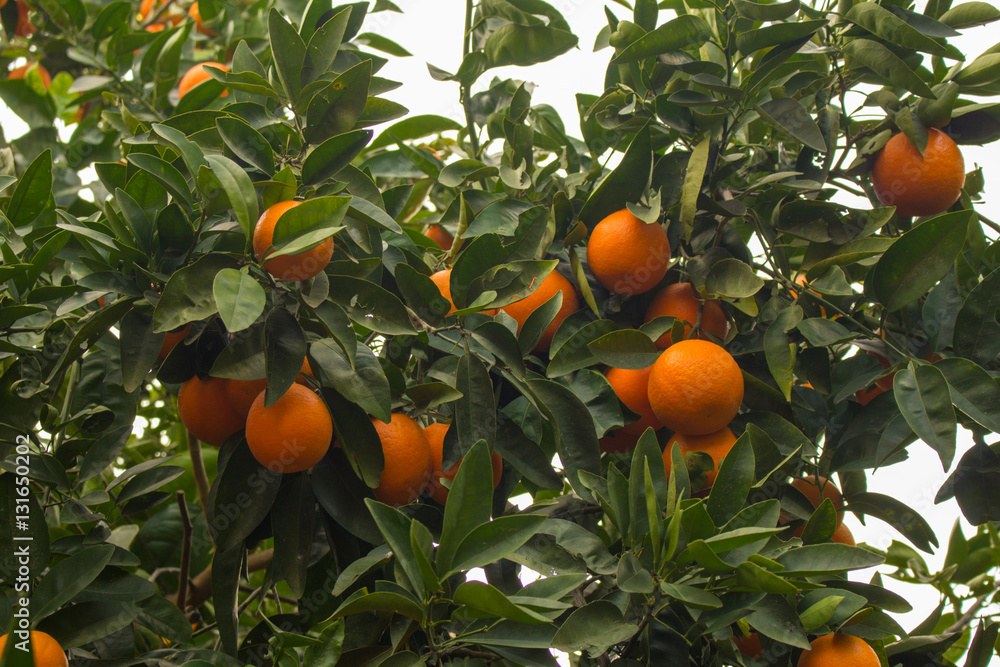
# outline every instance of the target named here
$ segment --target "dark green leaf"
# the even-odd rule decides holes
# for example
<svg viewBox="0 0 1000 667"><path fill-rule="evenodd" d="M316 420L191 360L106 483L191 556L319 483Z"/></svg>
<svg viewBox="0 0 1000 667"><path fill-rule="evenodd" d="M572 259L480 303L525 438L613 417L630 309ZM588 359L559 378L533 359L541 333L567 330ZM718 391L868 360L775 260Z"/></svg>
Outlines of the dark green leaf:
<svg viewBox="0 0 1000 667"><path fill-rule="evenodd" d="M346 276L331 276L330 281L330 296L333 301L344 308L351 320L370 330L387 335L406 335L415 333L404 305L396 296L374 283Z"/></svg>
<svg viewBox="0 0 1000 667"><path fill-rule="evenodd" d="M844 48L847 59L848 68L866 67L879 76L894 85L902 88L922 97L934 97L933 92L919 75L912 70L907 64L884 45L873 40L859 38L847 43Z"/></svg>
<svg viewBox="0 0 1000 667"><path fill-rule="evenodd" d="M113 545L96 545L82 550L53 566L36 586L33 592L31 610L33 617L41 619L50 614L71 600L94 581L111 559L114 549Z"/></svg>
<svg viewBox="0 0 1000 667"><path fill-rule="evenodd" d="M244 539L265 519L279 490L282 474L266 469L258 463L246 446L236 446L215 483L214 503L210 511L211 516L209 524L218 550L217 554L240 548ZM248 486L252 483L254 493L247 493Z"/></svg>
<svg viewBox="0 0 1000 667"><path fill-rule="evenodd" d="M627 641L638 632L638 627L625 621L622 613L616 605L606 600L597 600L575 610L563 623L552 640L552 647L569 652L585 650L589 655L599 655L615 644Z"/></svg>
<svg viewBox="0 0 1000 667"><path fill-rule="evenodd" d="M896 373L893 382L893 387L896 403L907 423L917 436L937 451L945 471L950 468L955 453L956 441L956 421L947 381L941 372L936 367L923 365L917 366L911 362L907 367Z"/></svg>
<svg viewBox="0 0 1000 667"><path fill-rule="evenodd" d="M464 455L478 440L484 440L488 443L495 441L496 429L496 409L493 386L488 370L478 356L467 353L459 359L456 377L456 389L464 395L454 405L454 422L457 432L460 450Z"/></svg>
<svg viewBox="0 0 1000 667"><path fill-rule="evenodd" d="M544 515L520 514L522 515L503 516L475 527L466 534L455 552L448 573L468 570L475 567L482 567L497 562L520 547L538 532L547 519ZM453 501L449 493L449 505Z"/></svg>
<svg viewBox="0 0 1000 667"><path fill-rule="evenodd" d="M697 16L690 14L684 14L665 23L631 43L611 60L611 64L622 64L642 60L648 57L679 50L686 47L694 46L711 39L712 34L711 30L704 20Z"/></svg>
<svg viewBox="0 0 1000 667"><path fill-rule="evenodd" d="M996 314L1000 307L1000 271L995 270L986 276L984 280L974 287L965 300L955 320L954 339L954 347L956 354L980 364L987 364L993 361L1000 352L1000 324L997 323Z"/></svg>
<svg viewBox="0 0 1000 667"><path fill-rule="evenodd" d="M480 441L467 452L451 487L445 509L440 545L438 549L437 560L439 572L451 572L455 557L464 538L472 532L475 527L488 522L491 515L492 497L483 490L492 486L492 466L487 443Z"/></svg>
<svg viewBox="0 0 1000 667"><path fill-rule="evenodd" d="M209 317L217 312L217 306L212 288L216 274L224 268L235 268L238 264L231 258L225 255L211 254L200 258L192 264L177 271L169 279L157 304L153 314L154 331L158 333L170 331L191 322Z"/></svg>
<svg viewBox="0 0 1000 667"><path fill-rule="evenodd" d="M269 143L260 133L240 118L234 117L221 117L216 119L216 126L223 140L230 149L241 159L256 167L269 176L273 175L275 170L274 159L274 153Z"/></svg>
<svg viewBox="0 0 1000 667"><path fill-rule="evenodd" d="M14 227L21 227L30 223L41 214L47 205L51 196L53 183L52 174L52 154L50 150L43 150L28 166L18 180L17 185L7 204L5 211L7 218Z"/></svg>
<svg viewBox="0 0 1000 667"><path fill-rule="evenodd" d="M329 138L310 152L302 163L302 180L304 184L313 184L336 175L342 169L352 161L365 147L374 135L371 130L364 129L349 132Z"/></svg>
<svg viewBox="0 0 1000 667"><path fill-rule="evenodd" d="M268 35L278 77L282 84L288 100L293 103L297 101L302 87L301 77L306 55L306 45L301 38L276 8L272 8L268 15Z"/></svg>
<svg viewBox="0 0 1000 667"><path fill-rule="evenodd" d="M643 332L632 329L625 329L608 333L589 343L588 347L597 360L612 367L628 369L639 369L649 367L659 356L661 351L657 349L652 339Z"/></svg>
<svg viewBox="0 0 1000 667"><path fill-rule="evenodd" d="M744 433L736 442L722 461L718 474L706 503L706 509L716 525L722 525L738 513L743 506L754 482L755 463L753 449L748 435Z"/></svg>
<svg viewBox="0 0 1000 667"><path fill-rule="evenodd" d="M876 517L889 524L901 533L918 548L927 553L934 553L939 542L932 528L920 514L895 498L879 493L866 492L851 495L850 506L853 511Z"/></svg>
<svg viewBox="0 0 1000 667"><path fill-rule="evenodd" d="M783 97L770 100L755 107L764 121L776 129L786 132L807 146L821 153L827 152L827 144L822 132L816 122L798 100L790 97Z"/></svg>
<svg viewBox="0 0 1000 667"><path fill-rule="evenodd" d="M266 294L261 286L245 268L241 270L226 268L217 273L213 282L213 292L220 316L229 332L236 332L244 330L254 323L264 310L266 299Z"/></svg>

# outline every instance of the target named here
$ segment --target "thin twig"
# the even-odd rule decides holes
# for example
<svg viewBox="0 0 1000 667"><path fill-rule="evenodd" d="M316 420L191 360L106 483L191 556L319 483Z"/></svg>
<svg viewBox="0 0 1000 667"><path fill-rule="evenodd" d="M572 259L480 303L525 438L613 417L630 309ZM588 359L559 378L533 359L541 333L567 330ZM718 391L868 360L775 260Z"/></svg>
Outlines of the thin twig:
<svg viewBox="0 0 1000 667"><path fill-rule="evenodd" d="M203 514L207 520L209 516L207 509L207 505L210 487L202 456L202 452L200 442L190 430L186 430L187 442L192 464L192 472L194 477Z"/></svg>
<svg viewBox="0 0 1000 667"><path fill-rule="evenodd" d="M184 613L187 601L187 590L190 564L192 529L192 525L186 504L184 490L178 490L176 496L183 524L183 537L179 578L176 605Z"/></svg>
<svg viewBox="0 0 1000 667"><path fill-rule="evenodd" d="M984 593L977 597L973 604L954 624L944 631L944 634L963 631L969 623L983 607L988 598L1000 591L1000 581L996 581L992 589Z"/></svg>

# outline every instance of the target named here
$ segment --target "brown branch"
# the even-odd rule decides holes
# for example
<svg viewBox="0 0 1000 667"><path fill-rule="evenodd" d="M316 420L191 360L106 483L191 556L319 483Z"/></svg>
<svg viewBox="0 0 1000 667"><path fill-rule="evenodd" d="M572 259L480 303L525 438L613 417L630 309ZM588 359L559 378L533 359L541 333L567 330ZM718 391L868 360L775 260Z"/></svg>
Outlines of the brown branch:
<svg viewBox="0 0 1000 667"><path fill-rule="evenodd" d="M1000 581L995 583L992 589L984 593L976 598L972 606L951 626L944 631L944 634L963 631L970 622L982 608L988 598L1000 591Z"/></svg>
<svg viewBox="0 0 1000 667"><path fill-rule="evenodd" d="M178 490L176 495L183 524L183 537L178 587L176 597L176 605L183 612L186 607L191 548L192 525L186 505L184 490Z"/></svg>
<svg viewBox="0 0 1000 667"><path fill-rule="evenodd" d="M196 609L212 596L212 565L208 567L189 581L190 594L186 604L189 609ZM268 549L263 551L250 554L247 560L247 572L253 572L265 569L271 562L273 558L273 549ZM176 596L168 596L168 600L176 603Z"/></svg>

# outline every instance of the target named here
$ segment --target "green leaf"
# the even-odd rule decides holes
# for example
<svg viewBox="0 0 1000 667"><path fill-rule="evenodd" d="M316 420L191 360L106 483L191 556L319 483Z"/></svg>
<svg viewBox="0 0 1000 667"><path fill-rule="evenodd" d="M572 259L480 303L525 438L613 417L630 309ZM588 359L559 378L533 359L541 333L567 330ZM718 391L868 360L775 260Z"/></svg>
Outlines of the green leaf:
<svg viewBox="0 0 1000 667"><path fill-rule="evenodd" d="M605 319L599 319L585 324L568 338L555 350L554 354L550 351L551 360L546 370L546 375L551 378L563 376L595 364L598 360L589 349L590 343L615 330L619 326L615 322Z"/></svg>
<svg viewBox="0 0 1000 667"><path fill-rule="evenodd" d="M701 588L693 586L681 584L674 584L667 582L661 582L660 589L665 595L682 602L686 605L696 609L716 609L723 606L722 600L715 595Z"/></svg>
<svg viewBox="0 0 1000 667"><path fill-rule="evenodd" d="M393 145L399 141L406 141L438 134L442 132L461 129L462 125L452 119L442 116L425 114L410 116L392 125L381 132L369 146L370 150Z"/></svg>
<svg viewBox="0 0 1000 667"><path fill-rule="evenodd" d="M835 572L841 572L875 566L884 563L884 557L861 548L838 544L820 544L818 545L806 545L786 552L774 559L785 568L781 571L783 576L812 576Z"/></svg>
<svg viewBox="0 0 1000 667"><path fill-rule="evenodd" d="M328 339L313 343L310 349L310 354L322 369L323 374L342 396L355 403L370 414L385 422L391 418L391 395L389 382L377 358L368 347L359 342L355 342L356 350L350 358L337 343Z"/></svg>
<svg viewBox="0 0 1000 667"><path fill-rule="evenodd" d="M607 216L623 208L624 203L639 201L646 187L652 165L652 148L648 124L637 132L617 167L607 175L591 193L579 214L579 219L592 229L595 225Z"/></svg>
<svg viewBox="0 0 1000 667"><path fill-rule="evenodd" d="M278 493L282 475L265 468L258 463L246 446L235 446L214 484L214 501L211 507L209 525L216 543L217 553L238 550L247 536L266 518ZM253 494L247 494L248 480L253 480Z"/></svg>
<svg viewBox="0 0 1000 667"><path fill-rule="evenodd" d="M552 640L552 647L568 652L583 651L595 656L603 653L611 646L628 640L638 632L638 627L625 621L621 611L615 604L607 600L599 600L585 605L573 611L563 623Z"/></svg>
<svg viewBox="0 0 1000 667"><path fill-rule="evenodd" d="M1000 10L992 3L977 1L963 3L951 8L939 17L939 21L955 29L964 29L988 24L1000 19Z"/></svg>
<svg viewBox="0 0 1000 667"><path fill-rule="evenodd" d="M790 17L799 9L800 4L799 0L790 0L787 2L768 4L763 4L746 0L736 0L735 7L738 14L756 21L780 21Z"/></svg>
<svg viewBox="0 0 1000 667"><path fill-rule="evenodd" d="M313 538L316 501L312 492L309 479L304 475L284 475L271 512L271 525L274 536L274 560L275 578L283 578L297 599L301 599L307 588L307 571Z"/></svg>
<svg viewBox="0 0 1000 667"><path fill-rule="evenodd" d="M383 611L396 613L413 619L418 622L423 622L425 608L409 597L393 592L380 592L368 593L366 589L362 589L354 594L340 605L329 620L333 620L355 614L376 611Z"/></svg>
<svg viewBox="0 0 1000 667"><path fill-rule="evenodd" d="M465 455L450 489L445 509L441 537L436 559L439 571L443 573L451 571L455 556L463 539L477 526L489 521L491 514L492 494L484 493L484 489L492 487L492 465L487 442L481 441L474 444Z"/></svg>
<svg viewBox="0 0 1000 667"><path fill-rule="evenodd" d="M253 183L244 170L231 160L222 156L206 154L205 158L226 194L247 240L252 239L254 227L257 221L259 211L256 192Z"/></svg>
<svg viewBox="0 0 1000 667"><path fill-rule="evenodd" d="M807 21L779 23L754 30L750 30L736 34L736 45L741 53L748 56L762 49L795 42L809 38L818 31L828 25L827 19Z"/></svg>
<svg viewBox="0 0 1000 667"><path fill-rule="evenodd" d="M302 165L302 182L307 185L316 183L336 175L339 171L352 162L357 155L362 151L374 135L371 130L363 129L349 132L331 137L311 151L306 157Z"/></svg>
<svg viewBox="0 0 1000 667"><path fill-rule="evenodd" d="M754 482L755 460L749 434L743 433L722 461L719 471L705 506L716 525L722 525L738 513L743 506Z"/></svg>
<svg viewBox="0 0 1000 667"><path fill-rule="evenodd" d="M372 73L372 61L366 59L348 69L318 91L309 103L306 115L305 136L312 144L353 130L366 106Z"/></svg>
<svg viewBox="0 0 1000 667"><path fill-rule="evenodd" d="M339 661L342 654L345 637L345 622L339 620L333 623L325 624L319 634L317 642L306 647L303 657L303 663L320 667L326 667L334 665Z"/></svg>
<svg viewBox="0 0 1000 667"><path fill-rule="evenodd" d="M249 273L247 267L240 270L226 268L217 273L213 282L213 292L220 316L228 331L232 333L244 330L254 323L263 312L266 301L266 295L263 288Z"/></svg>
<svg viewBox="0 0 1000 667"><path fill-rule="evenodd" d="M724 258L712 265L706 278L706 288L709 294L721 296L727 298L748 298L756 294L763 287L764 282L746 262L732 258Z"/></svg>
<svg viewBox="0 0 1000 667"><path fill-rule="evenodd" d="M695 216L697 212L697 202L700 195L708 160L711 141L710 137L706 137L692 150L685 172L684 180L681 192L681 203L680 218L684 226L685 239L690 241L693 230Z"/></svg>
<svg viewBox="0 0 1000 667"><path fill-rule="evenodd" d="M630 329L624 329L607 333L589 343L588 347L599 362L616 368L631 369L639 369L646 368L656 361L661 352L650 337L641 331Z"/></svg>
<svg viewBox="0 0 1000 667"><path fill-rule="evenodd" d="M486 58L486 69L511 65L526 66L548 61L568 51L577 45L579 39L569 31L542 25L527 26L510 23L501 26L490 34L482 48Z"/></svg>
<svg viewBox="0 0 1000 667"><path fill-rule="evenodd" d="M951 357L933 364L944 376L948 384L953 405L985 428L995 432L1000 432L1000 387L986 370L967 359Z"/></svg>
<svg viewBox="0 0 1000 667"><path fill-rule="evenodd" d="M947 47L923 33L887 9L873 2L862 2L854 5L846 15L846 19L864 28L878 37L904 48L940 55L947 53Z"/></svg>
<svg viewBox="0 0 1000 667"><path fill-rule="evenodd" d="M873 516L884 521L900 532L918 548L927 553L935 553L935 549L938 545L938 540L932 528L920 513L914 510L895 498L882 494L870 492L865 492L850 495L850 506L852 511Z"/></svg>
<svg viewBox="0 0 1000 667"><path fill-rule="evenodd" d="M453 596L453 601L457 604L464 605L493 617L499 617L522 623L549 623L548 618L516 603L505 595L498 589L488 584L477 581L466 581L457 587Z"/></svg>
<svg viewBox="0 0 1000 667"><path fill-rule="evenodd" d="M493 386L488 370L478 356L466 353L459 360L456 375L456 389L464 395L454 406L454 424L458 436L459 448L462 453L468 452L477 441L484 440L489 444L495 440L497 421Z"/></svg>
<svg viewBox="0 0 1000 667"><path fill-rule="evenodd" d="M387 564L392 559L392 552L388 545L382 545L372 549L369 553L354 560L342 570L331 593L336 596L340 596L363 576Z"/></svg>
<svg viewBox="0 0 1000 667"><path fill-rule="evenodd" d="M154 332L159 333L167 332L194 321L204 319L216 313L218 309L213 290L215 276L223 269L236 267L237 263L230 257L219 254L209 254L200 258L193 263L175 272L168 281L153 313L153 322Z"/></svg>
<svg viewBox="0 0 1000 667"><path fill-rule="evenodd" d="M220 135L228 147L241 159L247 162L269 176L273 175L275 170L274 159L274 152L267 140L255 129L243 120L236 117L218 117L215 122Z"/></svg>
<svg viewBox="0 0 1000 667"><path fill-rule="evenodd" d="M907 423L917 436L937 451L945 470L949 469L955 454L957 426L947 381L939 369L933 366L922 365L917 366L911 362L907 367L896 373L893 382L893 387L896 403Z"/></svg>
<svg viewBox="0 0 1000 667"><path fill-rule="evenodd" d="M856 338L859 334L852 332L838 322L820 317L815 317L802 320L795 326L799 331L813 347L827 347L834 344L844 342Z"/></svg>
<svg viewBox="0 0 1000 667"><path fill-rule="evenodd" d="M42 620L36 628L50 635L59 642L61 648L65 650L103 639L130 625L136 619L139 609L131 603L100 601L86 601L81 603L67 605Z"/></svg>
<svg viewBox="0 0 1000 667"><path fill-rule="evenodd" d="M973 525L981 525L989 521L996 521L1000 514L1000 504L996 490L1000 480L1000 457L987 445L981 443L975 445L967 451L960 461L954 474L954 491L955 497L964 516Z"/></svg>
<svg viewBox="0 0 1000 667"><path fill-rule="evenodd" d="M90 30L96 42L100 42L127 26L129 18L133 10L131 3L119 0L103 7L91 26Z"/></svg>
<svg viewBox="0 0 1000 667"><path fill-rule="evenodd" d="M404 48L392 40L377 33L366 32L358 35L352 40L354 43L366 45L370 48L383 52L396 57L408 57L412 55Z"/></svg>
<svg viewBox="0 0 1000 667"><path fill-rule="evenodd" d="M325 196L311 198L285 211L279 218L275 225L272 240L274 251L266 254L268 259L285 255L298 254L323 242L342 228L340 224L346 215L353 197L347 196Z"/></svg>
<svg viewBox="0 0 1000 667"><path fill-rule="evenodd" d="M544 515L518 514L520 515L503 516L475 527L464 536L454 554L449 572L444 576L497 562L519 548L536 534L547 519ZM450 492L448 505L452 502ZM480 495L482 495L482 485L480 485Z"/></svg>
<svg viewBox="0 0 1000 667"><path fill-rule="evenodd" d="M163 336L153 333L152 320L148 314L132 309L125 314L120 325L121 335L119 339L120 347L123 388L130 393L142 386L149 370L155 363L163 342Z"/></svg>
<svg viewBox="0 0 1000 667"><path fill-rule="evenodd" d="M854 69L858 67L865 67L890 83L922 97L933 98L934 94L922 78L910 68L907 64L884 45L873 40L858 38L844 45L844 51L847 57L848 69Z"/></svg>
<svg viewBox="0 0 1000 667"><path fill-rule="evenodd" d="M953 81L963 87L975 87L988 85L1000 80L1000 53L993 53L980 56L964 67L954 76Z"/></svg>
<svg viewBox="0 0 1000 667"><path fill-rule="evenodd" d="M380 531L391 549L394 556L409 580L410 588L420 596L424 594L423 580L410 537L412 519L397 509L371 499L366 499L365 503L368 507Z"/></svg>
<svg viewBox="0 0 1000 667"><path fill-rule="evenodd" d="M314 32L310 35L304 18L302 34L303 39L308 39L303 67L303 82L311 82L319 78L330 70L342 45L354 10L349 6L340 9L321 25L317 26ZM319 7L321 3L311 3L310 10ZM327 12L322 16L330 16Z"/></svg>
<svg viewBox="0 0 1000 667"><path fill-rule="evenodd" d="M274 59L278 77L282 84L288 100L294 104L298 99L302 86L301 75L304 67L306 54L306 45L301 38L276 8L272 8L268 15L268 32L272 55Z"/></svg>
<svg viewBox="0 0 1000 667"><path fill-rule="evenodd" d="M974 214L970 211L958 211L930 219L907 232L888 248L869 275L872 290L879 300L890 312L898 310L918 299L946 275L953 265L965 242L967 228Z"/></svg>
<svg viewBox="0 0 1000 667"><path fill-rule="evenodd" d="M698 45L712 38L712 33L707 23L700 17L690 14L684 14L665 23L631 43L611 60L611 65L616 65L639 61L648 57L679 50L691 46Z"/></svg>
<svg viewBox="0 0 1000 667"><path fill-rule="evenodd" d="M404 305L395 295L374 283L347 276L330 276L330 299L345 309L351 320L370 330L387 335L407 335L416 333L410 321L409 316Z"/></svg>
<svg viewBox="0 0 1000 667"><path fill-rule="evenodd" d="M299 375L302 363L307 353L307 344L304 334L297 318L284 308L278 307L270 311L265 321L264 331L265 335L265 363L267 383L264 406L269 408L285 393Z"/></svg>
<svg viewBox="0 0 1000 667"><path fill-rule="evenodd" d="M754 611L746 618L750 625L763 635L778 642L806 650L810 650L809 641L797 613L785 596L771 593L753 605Z"/></svg>
<svg viewBox="0 0 1000 667"><path fill-rule="evenodd" d="M71 600L93 582L109 562L114 552L113 545L104 544L86 548L52 566L36 586L32 594L32 617L40 619L50 614Z"/></svg>
<svg viewBox="0 0 1000 667"><path fill-rule="evenodd" d="M956 317L953 342L955 353L979 364L990 364L1000 353L1000 326L997 322L996 314L1000 307L1000 271L994 270L975 286L966 298Z"/></svg>
<svg viewBox="0 0 1000 667"><path fill-rule="evenodd" d="M174 197L184 204L189 211L193 203L190 189L181 173L172 165L156 156L142 153L130 153L127 158L129 162L148 173L158 182Z"/></svg>
<svg viewBox="0 0 1000 667"><path fill-rule="evenodd" d="M797 305L792 305L781 312L768 327L764 335L764 349L768 367L778 386L787 400L791 401L791 387L794 378L793 374L798 346L786 335L801 322L803 314L802 308Z"/></svg>
<svg viewBox="0 0 1000 667"><path fill-rule="evenodd" d="M18 180L17 185L7 204L5 211L7 218L14 227L22 227L34 221L48 205L52 192L53 183L52 172L52 155L51 150L45 149L28 166Z"/></svg>
<svg viewBox="0 0 1000 667"><path fill-rule="evenodd" d="M798 100L790 97L781 97L756 105L755 108L765 122L780 131L786 132L807 146L821 153L826 153L828 149L824 136L816 122Z"/></svg>

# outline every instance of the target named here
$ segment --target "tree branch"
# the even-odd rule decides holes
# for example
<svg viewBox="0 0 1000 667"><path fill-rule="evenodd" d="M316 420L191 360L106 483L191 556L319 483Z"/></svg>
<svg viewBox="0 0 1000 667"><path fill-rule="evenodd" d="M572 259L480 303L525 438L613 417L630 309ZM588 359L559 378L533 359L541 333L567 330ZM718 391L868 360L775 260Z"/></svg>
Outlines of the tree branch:
<svg viewBox="0 0 1000 667"><path fill-rule="evenodd" d="M191 548L192 525L186 505L184 490L178 490L176 495L183 524L183 537L179 578L176 605L183 612L186 607Z"/></svg>
<svg viewBox="0 0 1000 667"><path fill-rule="evenodd" d="M189 582L190 596L186 603L189 609L196 609L212 596L212 566L210 565L197 575ZM263 551L250 554L247 560L247 572L254 572L266 568L271 562L273 558L273 549L268 549ZM176 594L166 598L176 603Z"/></svg>
<svg viewBox="0 0 1000 667"><path fill-rule="evenodd" d="M207 502L210 490L210 485L204 465L200 442L190 430L186 430L188 449L191 456L192 466L192 471L198 493L199 501L204 516L208 519Z"/></svg>

